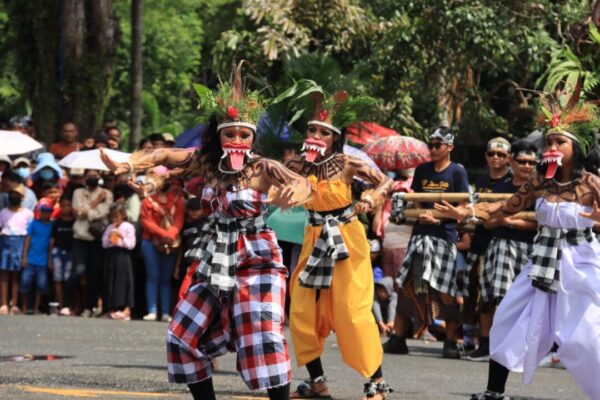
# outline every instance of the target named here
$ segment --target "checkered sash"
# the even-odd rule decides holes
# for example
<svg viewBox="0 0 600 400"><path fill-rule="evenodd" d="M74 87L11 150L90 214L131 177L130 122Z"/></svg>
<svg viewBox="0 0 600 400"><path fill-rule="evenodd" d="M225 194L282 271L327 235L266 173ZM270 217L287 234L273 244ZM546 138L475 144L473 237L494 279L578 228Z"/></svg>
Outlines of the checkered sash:
<svg viewBox="0 0 600 400"><path fill-rule="evenodd" d="M479 280L482 301L485 303L504 298L516 277L529 260L533 245L527 242L495 237L490 243L485 255L485 263L484 268Z"/></svg>
<svg viewBox="0 0 600 400"><path fill-rule="evenodd" d="M237 255L238 251L238 243L240 235L253 234L267 227L262 214L252 218L212 217L202 228L200 238L196 240L195 247L185 254L189 257L199 260L198 273L205 276L208 280L210 289L219 297L225 297L230 294L235 284L235 274L238 261Z"/></svg>
<svg viewBox="0 0 600 400"><path fill-rule="evenodd" d="M422 265L418 266L421 280L428 282L429 286L438 291L452 296L456 296L456 272L455 263L457 250L455 244L450 243L442 239L428 235L412 234L403 263L397 279L398 285L403 286L413 266L413 259L415 254L422 254Z"/></svg>
<svg viewBox="0 0 600 400"><path fill-rule="evenodd" d="M333 213L320 213L315 211L309 210L309 223L314 226L322 226L321 232L318 238L305 268L299 275L300 286L309 288L320 289L325 289L331 286L334 265L337 260L342 260L349 257L349 253L341 235L339 225L349 223L353 218L353 211L352 207L347 207L337 215Z"/></svg>
<svg viewBox="0 0 600 400"><path fill-rule="evenodd" d="M559 275L558 264L562 255L561 249L564 245L564 242L569 245L577 245L586 242L592 242L594 238L591 228L587 228L583 230L571 230L556 228L552 228L545 226L539 226L537 235L534 240L534 245L532 255L532 266L528 276L532 279L532 285L537 288L547 292L556 293L558 287Z"/></svg>

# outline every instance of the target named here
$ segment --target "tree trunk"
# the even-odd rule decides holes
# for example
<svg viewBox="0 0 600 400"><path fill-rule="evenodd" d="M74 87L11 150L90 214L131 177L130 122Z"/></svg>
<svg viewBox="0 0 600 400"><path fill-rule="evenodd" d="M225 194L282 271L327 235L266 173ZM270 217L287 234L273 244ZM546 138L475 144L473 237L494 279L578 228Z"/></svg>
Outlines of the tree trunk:
<svg viewBox="0 0 600 400"><path fill-rule="evenodd" d="M142 111L142 89L143 85L142 76L142 39L143 17L143 0L132 0L131 24L132 28L131 58L132 62L131 69L131 79L132 83L131 92L131 113L129 147L131 151L136 149L141 138Z"/></svg>
<svg viewBox="0 0 600 400"><path fill-rule="evenodd" d="M6 3L11 23L13 46L16 52L19 77L25 90L27 99L32 105L38 139L50 143L56 139L56 133L63 122L69 120L79 124L82 137L91 135L101 124L104 111L107 105L109 90L112 77L112 66L119 35L118 27L111 0L32 0Z"/></svg>

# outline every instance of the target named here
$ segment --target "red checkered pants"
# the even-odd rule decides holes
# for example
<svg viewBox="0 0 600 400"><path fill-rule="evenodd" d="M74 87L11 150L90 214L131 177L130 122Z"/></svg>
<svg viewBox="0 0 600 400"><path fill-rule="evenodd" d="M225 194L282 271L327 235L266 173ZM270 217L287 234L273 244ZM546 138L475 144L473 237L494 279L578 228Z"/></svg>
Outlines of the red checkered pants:
<svg viewBox="0 0 600 400"><path fill-rule="evenodd" d="M284 334L285 269L253 267L236 271L236 284L232 294L228 301L221 301L208 289L205 280L195 281L177 307L167 333L167 353L169 381L189 384L207 379L212 376L211 360L230 351L237 351L237 369L248 387L255 390L273 388L291 382L291 367L287 344Z"/></svg>

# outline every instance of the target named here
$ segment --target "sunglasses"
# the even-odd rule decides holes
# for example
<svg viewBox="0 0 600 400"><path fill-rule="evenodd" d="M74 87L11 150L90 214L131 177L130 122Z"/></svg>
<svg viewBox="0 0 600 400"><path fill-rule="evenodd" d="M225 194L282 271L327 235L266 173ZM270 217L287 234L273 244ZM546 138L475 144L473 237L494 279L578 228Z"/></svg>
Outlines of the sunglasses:
<svg viewBox="0 0 600 400"><path fill-rule="evenodd" d="M535 166L537 165L537 161L533 160L521 160L517 159L515 160L518 164L522 165L526 165Z"/></svg>
<svg viewBox="0 0 600 400"><path fill-rule="evenodd" d="M436 149L436 150L440 149L442 145L445 145L445 143L438 142L436 143L428 142L427 145L428 149Z"/></svg>
<svg viewBox="0 0 600 400"><path fill-rule="evenodd" d="M488 157L492 158L495 156L501 159L507 158L508 154L499 152L490 151L486 152L486 153Z"/></svg>

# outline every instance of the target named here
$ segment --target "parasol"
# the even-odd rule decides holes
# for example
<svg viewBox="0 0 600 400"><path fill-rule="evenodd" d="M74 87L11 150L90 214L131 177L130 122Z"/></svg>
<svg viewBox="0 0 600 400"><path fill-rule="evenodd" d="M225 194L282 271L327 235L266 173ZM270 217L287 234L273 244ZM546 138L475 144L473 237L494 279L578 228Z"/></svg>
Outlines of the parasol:
<svg viewBox="0 0 600 400"><path fill-rule="evenodd" d="M422 163L430 161L430 154L426 144L419 140L411 137L403 136L394 136L392 137L383 138L368 144L363 147L363 151L382 169L388 171L393 171L401 169L414 168Z"/></svg>
<svg viewBox="0 0 600 400"><path fill-rule="evenodd" d="M74 168L91 169L104 171L108 171L108 169L100 158L100 153L98 149L90 150L73 152L69 154L58 162L59 165L67 168ZM131 154L110 149L104 149L107 155L112 159L117 162L123 163L128 161Z"/></svg>
<svg viewBox="0 0 600 400"><path fill-rule="evenodd" d="M29 136L17 131L0 130L0 143L3 143L0 153L4 155L13 155L29 153L43 148L43 145Z"/></svg>

